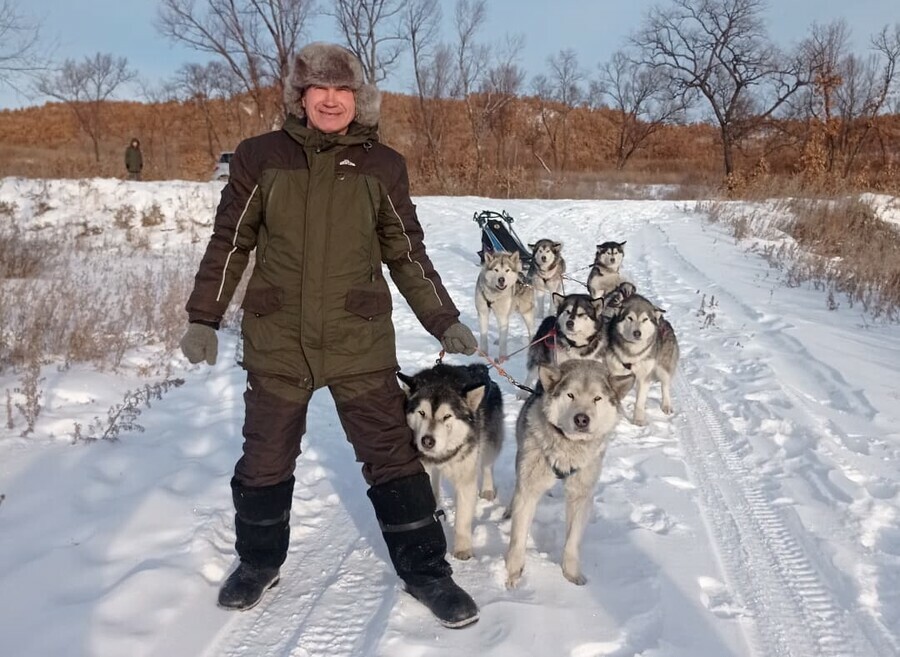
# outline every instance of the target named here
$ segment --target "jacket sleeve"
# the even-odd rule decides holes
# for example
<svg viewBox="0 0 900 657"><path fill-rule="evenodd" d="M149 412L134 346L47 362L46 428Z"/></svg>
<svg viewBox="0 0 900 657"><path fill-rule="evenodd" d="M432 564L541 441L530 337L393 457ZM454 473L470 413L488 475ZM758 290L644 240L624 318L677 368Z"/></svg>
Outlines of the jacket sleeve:
<svg viewBox="0 0 900 657"><path fill-rule="evenodd" d="M407 168L404 160L398 155L398 165L392 173L386 191L386 198L382 198L378 219L379 237L383 260L388 267L393 280L424 328L435 337L440 338L449 326L459 320L459 312L450 297L426 252L423 240L424 234L417 217L415 207L409 195L409 185Z"/></svg>
<svg viewBox="0 0 900 657"><path fill-rule="evenodd" d="M215 216L213 232L195 278L194 287L186 305L190 321L219 322L224 314L247 265L250 253L256 246L259 227L262 219L263 207L254 166L247 148L242 143L236 150L230 165L230 179L223 191Z"/></svg>

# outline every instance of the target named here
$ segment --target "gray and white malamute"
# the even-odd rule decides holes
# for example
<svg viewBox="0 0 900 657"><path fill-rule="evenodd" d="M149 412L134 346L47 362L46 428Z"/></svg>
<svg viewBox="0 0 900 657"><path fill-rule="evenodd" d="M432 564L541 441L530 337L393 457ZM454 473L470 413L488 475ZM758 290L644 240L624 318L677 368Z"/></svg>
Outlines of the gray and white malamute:
<svg viewBox="0 0 900 657"><path fill-rule="evenodd" d="M580 569L580 543L589 515L591 502L610 435L617 422L620 399L632 383L612 378L604 362L576 359L563 363L560 367L546 366L539 368L543 390L526 400L518 417L516 431L518 450L516 458L516 486L510 509L512 521L509 547L506 558L507 586L516 587L524 569L526 540L540 499L558 480L562 480L566 501L566 535L562 561L563 575L575 584L584 584L586 580Z"/></svg>
<svg viewBox="0 0 900 657"><path fill-rule="evenodd" d="M533 387L537 383L539 367L547 365L560 365L568 360L576 358L603 360L608 343L606 319L602 316L604 305L604 298L593 299L585 294L562 295L554 293L553 300L556 305L556 314L544 319L533 338L528 350L527 364L528 372L527 387Z"/></svg>
<svg viewBox="0 0 900 657"><path fill-rule="evenodd" d="M656 380L660 381L662 394L661 409L666 415L673 412L670 389L671 381L676 369L679 357L679 349L675 333L671 325L663 316L664 312L642 296L633 294L622 302L618 312L610 321L609 346L607 353L607 362L612 373L618 375L633 374L636 387L636 395L633 418L635 424L642 425L646 423L645 409L650 382Z"/></svg>
<svg viewBox="0 0 900 657"><path fill-rule="evenodd" d="M507 345L509 320L513 310L521 315L526 325L528 337L534 333L534 296L532 288L525 284L522 274L522 264L519 253L498 252L492 253L487 251L476 283L475 294L475 305L478 313L480 333L480 349L484 354L488 354L488 326L491 313L496 317L499 330L499 355L501 359L508 355Z"/></svg>
<svg viewBox="0 0 900 657"><path fill-rule="evenodd" d="M487 366L480 364L461 366L439 364L410 376L398 372L398 376L407 389L406 416L424 467L430 476L435 499L440 500L440 483L442 474L452 483L456 494L455 534L453 555L461 561L472 557L472 526L478 494L478 476L481 472L481 498L492 500L496 496L492 469L503 442L503 402L499 387L491 380Z"/></svg>
<svg viewBox="0 0 900 657"><path fill-rule="evenodd" d="M566 263L561 254L562 243L548 239L541 239L528 246L532 254L532 258L526 276L526 282L532 286L535 300L536 311L538 319L544 317L545 298L550 298L554 294L564 294L564 277L566 270ZM547 303L548 313L551 307Z"/></svg>
<svg viewBox="0 0 900 657"><path fill-rule="evenodd" d="M587 280L587 285L590 295L594 298L603 297L627 279L619 272L624 256L624 246L626 242L607 241L596 246L595 259Z"/></svg>

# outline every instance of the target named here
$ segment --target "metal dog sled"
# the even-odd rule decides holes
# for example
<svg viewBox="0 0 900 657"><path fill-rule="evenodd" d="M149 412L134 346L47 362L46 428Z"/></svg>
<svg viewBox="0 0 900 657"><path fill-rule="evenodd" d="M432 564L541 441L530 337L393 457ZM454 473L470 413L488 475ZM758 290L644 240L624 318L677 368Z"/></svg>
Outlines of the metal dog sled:
<svg viewBox="0 0 900 657"><path fill-rule="evenodd" d="M501 251L512 253L518 252L523 263L527 267L531 260L531 252L518 236L512 226L514 219L504 210L500 212L489 210L474 213L473 219L481 229L481 236L482 248L478 253L482 264L486 253L494 253Z"/></svg>

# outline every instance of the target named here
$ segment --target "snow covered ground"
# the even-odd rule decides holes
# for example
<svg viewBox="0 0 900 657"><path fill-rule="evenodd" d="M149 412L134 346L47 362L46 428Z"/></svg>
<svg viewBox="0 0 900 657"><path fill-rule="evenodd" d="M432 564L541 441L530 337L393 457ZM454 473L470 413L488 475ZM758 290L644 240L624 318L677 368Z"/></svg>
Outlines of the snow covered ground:
<svg viewBox="0 0 900 657"><path fill-rule="evenodd" d="M218 365L194 367L178 356L171 365L187 382L144 408L138 420L146 431L121 434L119 441L72 445L74 422L85 425L148 381L129 368L115 374L83 367L43 369L43 408L32 436L20 438L21 426L0 428L0 652L5 657L355 656L618 657L891 657L900 652L900 329L872 322L844 304L831 312L821 291L784 287L763 260L690 211L694 204L660 201L552 201L425 197L416 199L430 254L469 326L477 325L472 299L480 237L471 215L483 209L508 210L523 241L549 236L562 241L572 278L585 280L596 242L627 239L625 269L643 293L665 308L682 345L682 364L674 390L675 416L660 413L658 388L652 389L646 428L621 419L597 490L582 553L587 585L577 588L560 574L564 504L558 488L542 501L532 530L523 582L517 590L506 590L503 560L510 527L502 515L514 482L516 390L501 377L507 416L507 440L497 466L499 500L478 503L474 560L452 563L458 580L481 604L481 621L462 631L445 630L397 586L359 472L326 391L314 396L295 489L290 552L278 587L249 613L224 612L215 606L216 588L234 564L232 510L228 481L241 445L243 372L234 364L238 336L223 332ZM100 226L103 240L123 239L111 224L117 207L159 205L166 222L150 229L149 245L161 254L188 249L199 259L219 190L215 183L128 183L112 180L44 181L0 180L0 201L16 204L16 225L73 235L86 225ZM400 365L409 372L431 365L439 351L398 295L394 303ZM527 344L522 324L511 326L511 351ZM524 379L524 353L509 362L509 374ZM0 374L3 396L18 386L15 373ZM442 501L452 521L452 497L447 490Z"/></svg>

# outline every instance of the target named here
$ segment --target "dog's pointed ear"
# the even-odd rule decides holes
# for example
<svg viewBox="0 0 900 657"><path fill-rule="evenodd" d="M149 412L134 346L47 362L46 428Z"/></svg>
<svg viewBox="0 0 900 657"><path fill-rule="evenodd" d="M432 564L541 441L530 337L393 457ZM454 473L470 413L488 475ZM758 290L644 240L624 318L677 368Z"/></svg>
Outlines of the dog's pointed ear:
<svg viewBox="0 0 900 657"><path fill-rule="evenodd" d="M666 310L654 306L653 310L655 318L657 322L663 318L666 312Z"/></svg>
<svg viewBox="0 0 900 657"><path fill-rule="evenodd" d="M613 393L615 404L618 406L633 386L635 382L635 375L630 373L625 375L615 375L610 373L607 377L609 385Z"/></svg>
<svg viewBox="0 0 900 657"><path fill-rule="evenodd" d="M552 298L558 311L561 306L562 306L565 301L566 296L555 292L552 293Z"/></svg>
<svg viewBox="0 0 900 657"><path fill-rule="evenodd" d="M536 245L537 244L531 243L527 245L529 250L534 251L536 247Z"/></svg>
<svg viewBox="0 0 900 657"><path fill-rule="evenodd" d="M560 381L562 375L560 370L558 367L550 365L541 365L539 369L539 378L544 389L544 390L549 391Z"/></svg>
<svg viewBox="0 0 900 657"><path fill-rule="evenodd" d="M624 246L627 242L628 241L623 241L619 243L619 245L620 249L624 250Z"/></svg>
<svg viewBox="0 0 900 657"><path fill-rule="evenodd" d="M496 256L494 252L490 251L485 251L484 256L484 263L488 265L492 263Z"/></svg>
<svg viewBox="0 0 900 657"><path fill-rule="evenodd" d="M414 378L404 374L401 372L397 372L397 376L401 383L401 387L406 395L409 396L413 393L415 389L415 385Z"/></svg>
<svg viewBox="0 0 900 657"><path fill-rule="evenodd" d="M592 298L591 303L594 309L595 317L600 317L605 307L606 303L605 297L601 296L602 297Z"/></svg>
<svg viewBox="0 0 900 657"><path fill-rule="evenodd" d="M563 244L560 242L553 242L551 246L552 250L557 253L562 249Z"/></svg>
<svg viewBox="0 0 900 657"><path fill-rule="evenodd" d="M519 267L521 264L520 254L517 250L516 252L512 253L509 258L514 267Z"/></svg>
<svg viewBox="0 0 900 657"><path fill-rule="evenodd" d="M472 412L476 412L484 397L486 392L486 385L480 385L465 392L466 403Z"/></svg>

